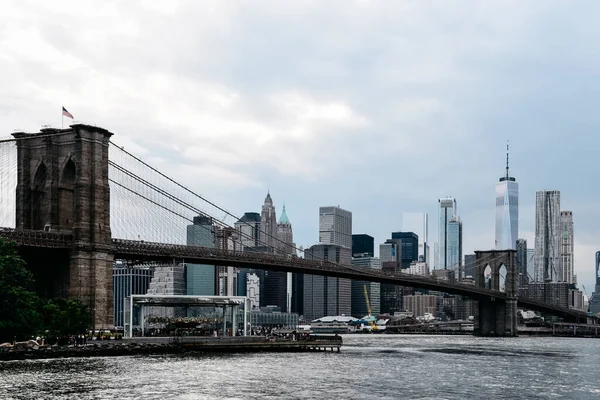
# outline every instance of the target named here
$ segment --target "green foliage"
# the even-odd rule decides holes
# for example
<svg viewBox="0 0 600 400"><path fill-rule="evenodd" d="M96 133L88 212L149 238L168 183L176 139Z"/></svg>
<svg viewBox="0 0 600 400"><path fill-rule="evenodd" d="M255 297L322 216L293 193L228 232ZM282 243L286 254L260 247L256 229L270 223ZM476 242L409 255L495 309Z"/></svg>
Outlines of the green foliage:
<svg viewBox="0 0 600 400"><path fill-rule="evenodd" d="M25 263L18 254L16 246L14 242L0 238L0 342L11 341L15 338L20 339L28 338L35 334L40 327L41 320L39 312L41 302L33 290L34 279L32 275L25 267Z"/></svg>
<svg viewBox="0 0 600 400"><path fill-rule="evenodd" d="M39 298L34 291L34 277L26 268L25 263L18 253L16 243L0 238L0 343L10 341L27 339L37 335L41 331L56 336L85 333L91 325L92 316L85 306L76 300L56 299L44 300Z"/></svg>
<svg viewBox="0 0 600 400"><path fill-rule="evenodd" d="M58 336L64 336L70 334L79 334L86 333L91 325L92 317L86 306L82 305L79 301L71 299L69 300L59 298L49 300L45 303L42 309L43 317L43 329L51 335Z"/></svg>

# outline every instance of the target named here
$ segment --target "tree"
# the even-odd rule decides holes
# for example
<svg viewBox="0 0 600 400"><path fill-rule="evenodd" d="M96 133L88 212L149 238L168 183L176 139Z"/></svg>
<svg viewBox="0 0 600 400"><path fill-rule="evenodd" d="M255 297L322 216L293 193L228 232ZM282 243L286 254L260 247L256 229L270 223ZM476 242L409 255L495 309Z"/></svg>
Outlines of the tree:
<svg viewBox="0 0 600 400"><path fill-rule="evenodd" d="M34 281L33 276L25 267L25 263L18 253L16 244L0 237L0 342L12 341L14 339L22 339L29 338L39 330L41 320L39 310L41 302L33 290Z"/></svg>
<svg viewBox="0 0 600 400"><path fill-rule="evenodd" d="M58 298L48 300L43 306L42 310L43 318L43 329L50 334L58 337L73 334L79 334L86 333L90 326L92 321L92 316L88 309L78 301L73 299L66 299Z"/></svg>

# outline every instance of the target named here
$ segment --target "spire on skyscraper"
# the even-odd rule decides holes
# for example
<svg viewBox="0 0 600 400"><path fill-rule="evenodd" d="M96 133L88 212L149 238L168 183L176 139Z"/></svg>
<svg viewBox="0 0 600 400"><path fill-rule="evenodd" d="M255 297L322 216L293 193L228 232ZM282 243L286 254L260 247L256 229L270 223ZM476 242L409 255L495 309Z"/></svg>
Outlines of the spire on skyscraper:
<svg viewBox="0 0 600 400"><path fill-rule="evenodd" d="M278 224L286 224L290 225L291 224L286 213L286 209L285 204L284 202L282 209L282 212L280 216L280 218Z"/></svg>

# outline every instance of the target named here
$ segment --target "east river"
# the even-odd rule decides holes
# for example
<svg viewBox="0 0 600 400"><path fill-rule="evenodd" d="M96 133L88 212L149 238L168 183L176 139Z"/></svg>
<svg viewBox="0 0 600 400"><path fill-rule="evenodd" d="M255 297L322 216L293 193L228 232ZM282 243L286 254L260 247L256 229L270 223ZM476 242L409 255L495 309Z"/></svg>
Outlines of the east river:
<svg viewBox="0 0 600 400"><path fill-rule="evenodd" d="M257 399L508 399L600 399L600 339L538 338L492 339L463 336L346 335L341 353L250 354L120 357L116 358L80 358L47 360L0 362L0 399Z"/></svg>

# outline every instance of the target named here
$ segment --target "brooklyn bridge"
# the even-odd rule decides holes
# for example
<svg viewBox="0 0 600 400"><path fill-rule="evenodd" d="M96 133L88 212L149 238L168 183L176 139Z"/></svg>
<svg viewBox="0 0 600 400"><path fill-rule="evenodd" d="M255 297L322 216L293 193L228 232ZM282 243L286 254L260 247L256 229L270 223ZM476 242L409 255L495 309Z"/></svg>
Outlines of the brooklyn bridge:
<svg viewBox="0 0 600 400"><path fill-rule="evenodd" d="M0 236L14 240L20 248L20 252L40 282L41 289L50 295L79 299L93 310L94 326L113 326L112 270L114 261L122 260L132 265L156 262L185 262L301 273L377 282L438 291L468 297L477 301L476 332L483 335L515 336L517 332L517 307L538 311L574 322L593 322L585 312L561 307L535 299L519 297L514 250L498 251L477 251L475 285L468 285L429 277L354 267L317 259L307 259L283 253L280 248L272 247L271 254L242 251L225 239L217 249L183 245L182 234L195 215L211 217L226 236L244 235L232 227L238 218L217 204L196 193L111 141L112 133L99 127L76 123L65 129L46 128L36 133L13 132L12 138L0 141L0 221L7 221L0 231ZM491 285L485 282L484 271L489 266L492 272ZM500 284L502 266L506 269L504 289Z"/></svg>

